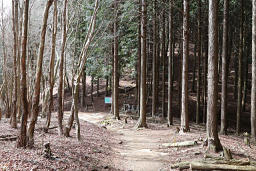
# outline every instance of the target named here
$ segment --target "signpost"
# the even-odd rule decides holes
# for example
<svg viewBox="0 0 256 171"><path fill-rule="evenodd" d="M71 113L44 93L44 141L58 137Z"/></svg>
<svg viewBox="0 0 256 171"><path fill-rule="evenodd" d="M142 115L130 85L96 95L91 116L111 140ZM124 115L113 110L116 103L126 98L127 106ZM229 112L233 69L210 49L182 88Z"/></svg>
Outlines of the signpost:
<svg viewBox="0 0 256 171"><path fill-rule="evenodd" d="M111 107L112 104L112 97L105 97L104 102L105 100L105 107L106 109L106 105L110 105ZM113 108L111 108L111 109L112 109Z"/></svg>
<svg viewBox="0 0 256 171"><path fill-rule="evenodd" d="M112 97L105 97L105 104L112 104Z"/></svg>

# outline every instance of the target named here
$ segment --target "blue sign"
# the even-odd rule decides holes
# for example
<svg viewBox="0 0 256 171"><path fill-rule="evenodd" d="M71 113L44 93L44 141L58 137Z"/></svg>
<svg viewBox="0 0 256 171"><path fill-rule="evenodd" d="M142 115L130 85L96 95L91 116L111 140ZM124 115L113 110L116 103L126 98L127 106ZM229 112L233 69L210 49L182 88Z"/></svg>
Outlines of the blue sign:
<svg viewBox="0 0 256 171"><path fill-rule="evenodd" d="M112 104L112 97L105 97L105 104Z"/></svg>

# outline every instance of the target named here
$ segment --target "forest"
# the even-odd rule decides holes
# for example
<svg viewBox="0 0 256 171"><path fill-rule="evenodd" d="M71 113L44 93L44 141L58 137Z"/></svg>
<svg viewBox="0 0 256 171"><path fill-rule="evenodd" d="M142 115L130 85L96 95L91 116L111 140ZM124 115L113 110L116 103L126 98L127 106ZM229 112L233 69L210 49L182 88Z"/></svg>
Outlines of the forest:
<svg viewBox="0 0 256 171"><path fill-rule="evenodd" d="M233 170L256 171L256 0L0 0L0 151L0 170L78 170L99 171L103 170L120 171L214 170Z"/></svg>

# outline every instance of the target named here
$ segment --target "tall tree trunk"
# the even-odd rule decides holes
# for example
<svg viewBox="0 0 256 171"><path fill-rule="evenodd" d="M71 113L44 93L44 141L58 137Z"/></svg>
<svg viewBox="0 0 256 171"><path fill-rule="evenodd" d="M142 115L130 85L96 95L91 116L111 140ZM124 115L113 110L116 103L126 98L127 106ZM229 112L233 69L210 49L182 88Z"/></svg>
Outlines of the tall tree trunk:
<svg viewBox="0 0 256 171"><path fill-rule="evenodd" d="M238 64L237 59L238 61L237 52L236 55L235 54L233 61L234 59L234 66L235 72L234 85L234 89L233 93L234 99L237 99L237 94L238 90L237 92L238 88Z"/></svg>
<svg viewBox="0 0 256 171"><path fill-rule="evenodd" d="M100 79L98 75L97 80L97 97L99 97L100 93L99 95L99 90L100 86L99 88L100 84Z"/></svg>
<svg viewBox="0 0 256 171"><path fill-rule="evenodd" d="M140 111L140 89L141 79L140 81L141 75L141 35L142 37L141 32L141 0L138 0L139 11L138 14L138 50L137 67L137 95L136 93L138 108Z"/></svg>
<svg viewBox="0 0 256 171"><path fill-rule="evenodd" d="M160 49L161 51L160 46L160 15L158 10L158 6L155 7L157 7L156 16L157 17L156 22L156 62L155 60L156 64L156 73L157 71L156 78L156 100L155 98L156 106L156 112L158 112L159 108L159 101L160 97L159 93L160 87L159 88L160 82L160 61L161 63L160 58Z"/></svg>
<svg viewBox="0 0 256 171"><path fill-rule="evenodd" d="M227 72L228 72L227 68L227 64L228 46L228 33L229 7L229 0L224 0L224 9L223 28L223 33L222 56L222 86L221 105L221 128L220 133L222 134L226 134L227 128L226 120L227 112L227 79L228 75Z"/></svg>
<svg viewBox="0 0 256 171"><path fill-rule="evenodd" d="M204 67L204 78L203 93L203 108L204 106L203 111L203 123L206 123L207 119L207 80L208 70L207 72L208 68L208 50L209 52L208 47L208 41L206 41L205 44L204 49L205 47L205 52ZM205 38L209 38L208 37L205 33Z"/></svg>
<svg viewBox="0 0 256 171"><path fill-rule="evenodd" d="M91 79L91 102L93 102L93 94L94 88L93 90L94 84L94 76L92 74Z"/></svg>
<svg viewBox="0 0 256 171"><path fill-rule="evenodd" d="M180 34L179 50L179 55L178 53L179 58L178 63L179 61L179 65L178 70L179 68L178 72L179 70L178 77L178 105L179 115L181 115L181 87L182 83L181 85L182 75L182 62L183 52L183 48L182 44L183 44L182 34Z"/></svg>
<svg viewBox="0 0 256 171"><path fill-rule="evenodd" d="M189 20L189 0L184 0L183 2L184 7L183 22L183 52L182 71L182 88L181 107L181 132L185 132L189 131L189 125L188 106L188 65L189 47L189 24L188 26Z"/></svg>
<svg viewBox="0 0 256 171"><path fill-rule="evenodd" d="M64 87L63 86L64 76L63 78L64 68L64 61L65 51L67 35L67 6L68 0L65 0L64 4L63 15L63 23L62 42L61 53L60 60L59 75L59 79L58 96L58 131L59 135L62 135L63 133L63 123L62 125L63 117L63 105L62 101L63 97L63 92L62 92Z"/></svg>
<svg viewBox="0 0 256 171"><path fill-rule="evenodd" d="M28 16L29 4L29 0L25 0L24 3L25 3L24 18L23 37L22 44L22 48L21 67L21 71L22 75L21 80L21 87L22 105L23 112L22 116L21 125L19 136L17 142L17 147L26 147L27 143L27 139L26 134L27 128L28 110L27 92L26 77L26 56L27 40L28 22Z"/></svg>
<svg viewBox="0 0 256 171"><path fill-rule="evenodd" d="M114 98L113 96L114 104L113 102L114 108L114 115L116 119L120 120L119 111L119 99L118 101L119 96L119 92L118 88L119 84L118 74L119 70L118 71L119 66L118 55L118 36L117 34L118 30L117 26L118 18L118 2L119 1L115 0L115 7L114 30L114 71L113 84L114 82L113 88Z"/></svg>
<svg viewBox="0 0 256 171"><path fill-rule="evenodd" d="M155 117L156 113L156 103L157 91L157 87L156 83L157 84L156 80L157 72L156 67L157 69L156 64L156 55L157 51L156 50L157 46L157 42L156 38L157 39L156 31L157 23L156 25L157 15L156 10L157 2L158 1L154 0L154 10L153 27L153 54L152 69L153 67L152 76L153 77L152 88L152 117Z"/></svg>
<svg viewBox="0 0 256 171"><path fill-rule="evenodd" d="M254 141L256 140L256 0L254 0L252 1L253 5L253 9L252 24L252 79L251 96L251 134Z"/></svg>
<svg viewBox="0 0 256 171"><path fill-rule="evenodd" d="M198 0L198 34L197 32L198 36L197 38L198 42L197 44L198 58L197 56L198 61L197 68L198 68L197 75L197 95L196 112L196 123L199 124L200 120L200 115L201 117L200 112L201 114L200 105L200 91L201 75L201 70L200 66L201 62L201 53L202 49L201 38L201 0Z"/></svg>
<svg viewBox="0 0 256 171"><path fill-rule="evenodd" d="M247 92L248 88L248 69L249 61L249 57L248 57L250 53L250 49L248 46L246 50L247 51L245 56L244 63L245 67L244 68L244 75L243 86L243 90L242 105L242 111L245 111L246 107Z"/></svg>
<svg viewBox="0 0 256 171"><path fill-rule="evenodd" d="M173 0L169 0L169 48L168 65L168 114L167 112L168 119L167 117L168 126L172 125L173 123L172 105L172 85L173 79L172 72L173 68L172 67L173 51L174 51L173 46L173 6Z"/></svg>
<svg viewBox="0 0 256 171"><path fill-rule="evenodd" d="M87 60L88 50L92 41L94 37L93 37L95 30L96 20L97 14L99 7L99 0L95 0L95 5L93 14L91 18L88 30L84 44L84 45L82 48L79 58L79 62L77 66L77 69L75 73L74 80L74 87L72 97L73 98L72 103L72 109L69 117L69 121L68 124L65 129L65 136L69 136L70 134L71 126L73 122L73 118L75 118L76 124L76 130L77 138L80 142L81 138L80 131L80 124L78 114L78 109L79 89L79 84L81 76L84 71L86 62Z"/></svg>
<svg viewBox="0 0 256 171"><path fill-rule="evenodd" d="M197 41L199 41L195 39L196 41L195 40L194 51L194 60L193 71L192 86L192 92L195 93L195 85L196 71L197 57L196 52L197 54Z"/></svg>
<svg viewBox="0 0 256 171"><path fill-rule="evenodd" d="M163 9L162 14L162 47L161 51L162 63L162 117L165 118L166 112L165 97L166 97L165 92L165 81L166 65L166 26L165 17L166 19L165 14L165 9Z"/></svg>
<svg viewBox="0 0 256 171"><path fill-rule="evenodd" d="M136 127L147 127L146 120L146 64L147 52L146 41L147 33L146 35L147 27L147 0L141 0L141 8L142 6L141 15L141 55L141 65L140 90L140 117L136 125Z"/></svg>
<svg viewBox="0 0 256 171"><path fill-rule="evenodd" d="M18 45L17 62L17 72L18 76L17 85L18 89L17 90L17 105L18 115L18 119L20 122L21 114L22 114L21 109L21 80L20 81L21 77L21 71L20 60L21 56L20 58L21 48L22 35L23 19L23 3L22 1L21 6L19 12L20 16L19 21L19 28Z"/></svg>
<svg viewBox="0 0 256 171"><path fill-rule="evenodd" d="M6 34L5 30L6 24L4 22L4 11L3 0L2 1L2 6L1 17L1 21L2 27L1 25L2 31L2 44L3 48L2 46L3 52L3 66L2 64L3 72L3 78L4 82L3 80L4 85L3 87L3 91L5 94L6 100L5 105L7 109L5 116L7 118L9 118L10 117L9 102L8 84L9 80L7 78L7 49L5 39Z"/></svg>
<svg viewBox="0 0 256 171"><path fill-rule="evenodd" d="M207 122L207 129L208 149L215 152L216 152L222 149L222 147L218 136L217 127L217 111L218 79L218 25L217 16L218 12L218 2L214 0L209 0L209 39L208 44L209 48L208 65L209 63L208 70L208 89Z"/></svg>
<svg viewBox="0 0 256 171"><path fill-rule="evenodd" d="M16 116L17 110L17 88L18 90L17 83L18 78L17 73L17 49L18 39L17 41L18 35L18 1L16 1L12 0L12 8L13 32L14 39L13 42L13 66L14 84L14 91L13 96L14 94L12 105L13 111L12 115L11 124L12 128L17 128L17 114Z"/></svg>
<svg viewBox="0 0 256 171"><path fill-rule="evenodd" d="M34 132L35 126L39 112L39 108L40 92L40 85L42 73L42 66L44 53L45 39L47 24L48 17L49 13L49 10L53 2L53 0L48 0L46 6L44 13L43 24L41 34L41 38L40 42L39 51L37 62L36 77L34 90L33 97L32 112L32 116L30 124L28 130L28 140L29 146L33 146L34 142Z"/></svg>
<svg viewBox="0 0 256 171"><path fill-rule="evenodd" d="M85 71L83 71L82 76L81 80L82 79L81 83L82 81L82 86L81 101L81 107L84 107L85 105L86 90L86 75Z"/></svg>
<svg viewBox="0 0 256 171"><path fill-rule="evenodd" d="M54 7L53 20L52 29L53 27L52 35L52 39L51 56L49 70L49 101L47 117L46 124L46 129L48 129L50 125L51 119L51 114L53 106L53 90L55 82L54 73L54 65L56 53L56 37L57 33L58 17L57 0L54 0Z"/></svg>
<svg viewBox="0 0 256 171"><path fill-rule="evenodd" d="M236 134L239 134L240 130L240 121L241 117L242 95L242 72L243 54L243 37L244 15L243 16L244 10L244 0L240 0L241 10L240 27L240 41L239 50L239 54L238 63L239 61L238 68L238 81L237 98L237 112L236 110L237 117L236 130Z"/></svg>

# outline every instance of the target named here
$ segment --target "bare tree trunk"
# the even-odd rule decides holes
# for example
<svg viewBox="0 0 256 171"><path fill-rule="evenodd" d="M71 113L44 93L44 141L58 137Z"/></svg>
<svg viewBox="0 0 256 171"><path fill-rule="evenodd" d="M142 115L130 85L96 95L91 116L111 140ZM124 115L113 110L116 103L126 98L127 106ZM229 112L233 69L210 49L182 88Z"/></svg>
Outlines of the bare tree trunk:
<svg viewBox="0 0 256 171"><path fill-rule="evenodd" d="M2 0L2 4L1 21L2 36L3 56L3 66L2 64L3 72L3 81L4 79L3 84L4 82L3 92L5 95L5 105L7 109L5 115L6 118L10 118L10 111L9 106L10 108L9 101L9 97L8 86L9 80L7 78L7 48L5 40L6 33L5 30L6 24L4 22L4 11L3 0Z"/></svg>
<svg viewBox="0 0 256 171"><path fill-rule="evenodd" d="M28 142L29 146L33 146L34 142L34 131L36 122L38 117L39 112L39 108L40 90L40 85L42 73L42 65L44 53L45 39L47 24L48 17L49 13L49 10L53 2L53 0L48 0L46 6L44 13L43 24L41 34L41 38L40 42L39 51L37 62L36 77L34 90L33 97L32 112L32 116L30 124L28 130Z"/></svg>
<svg viewBox="0 0 256 171"><path fill-rule="evenodd" d="M243 16L244 10L244 4L243 0L240 0L241 5L241 9L240 28L240 41L239 50L239 54L238 63L239 61L238 68L238 79L237 100L237 113L236 111L237 117L236 130L236 134L239 134L240 130L240 121L241 117L242 95L242 72L243 54L243 37L244 15Z"/></svg>
<svg viewBox="0 0 256 171"><path fill-rule="evenodd" d="M247 54L245 55L244 64L245 65L244 68L244 75L243 86L243 90L242 105L242 111L245 111L246 107L247 92L248 88L248 69L249 61L249 57L248 57L250 53L250 49L247 45L247 51L246 49L247 53L246 51Z"/></svg>
<svg viewBox="0 0 256 171"><path fill-rule="evenodd" d="M201 62L201 52L202 50L201 37L202 39L201 34L201 6L202 8L201 4L201 0L198 0L198 39L197 37L198 41L197 49L198 53L198 62L197 66L198 70L197 75L197 95L196 112L196 123L199 124L200 120L200 115L201 117L200 112L201 114L200 105L200 92L201 76L201 70L200 66Z"/></svg>
<svg viewBox="0 0 256 171"><path fill-rule="evenodd" d="M12 105L13 111L12 115L11 124L12 128L17 128L17 93L17 88L18 90L17 83L18 78L17 73L17 46L18 42L17 38L18 30L18 1L14 1L14 0L12 2L12 13L13 19L12 17L13 23L13 34L14 38L13 43L13 67L14 87L14 91L13 96L14 94Z"/></svg>
<svg viewBox="0 0 256 171"><path fill-rule="evenodd" d="M74 116L76 123L76 128L77 138L80 142L81 138L80 131L80 124L78 116L78 107L79 91L79 80L81 79L78 79L77 82L77 84L75 84L73 97L72 106L74 106Z"/></svg>
<svg viewBox="0 0 256 171"><path fill-rule="evenodd" d="M228 46L228 33L229 7L229 0L224 0L224 10L223 29L223 44L222 49L223 47L222 54L222 87L221 106L221 128L220 133L222 134L226 134L227 128L226 120L227 110L227 72L228 72L227 68L227 64Z"/></svg>
<svg viewBox="0 0 256 171"><path fill-rule="evenodd" d="M63 75L64 59L66 43L67 33L67 6L68 0L65 0L64 4L63 15L63 25L62 40L61 55L60 62L59 75L59 79L58 96L58 129L59 135L62 135L63 133L63 127L62 123L63 117L63 105L62 101L63 97L63 83L64 79Z"/></svg>
<svg viewBox="0 0 256 171"><path fill-rule="evenodd" d="M140 117L135 127L147 127L146 120L146 64L147 52L146 41L147 33L146 35L147 27L147 1L145 0L141 0L141 8L142 6L141 15L141 36L142 34L141 41L141 65L140 90Z"/></svg>
<svg viewBox="0 0 256 171"><path fill-rule="evenodd" d="M52 36L52 43L51 56L49 70L49 103L47 116L46 125L46 129L48 129L50 125L51 119L51 114L53 106L53 90L55 82L54 73L54 65L56 53L56 37L57 33L58 17L57 0L54 0L54 9L53 20L52 29L53 27Z"/></svg>
<svg viewBox="0 0 256 171"><path fill-rule="evenodd" d="M156 59L157 53L156 55L157 51L156 52L157 44L157 39L156 41L157 37L156 33L157 27L156 29L157 25L156 23L157 17L157 11L156 13L157 7L156 9L157 5L157 1L155 0L154 3L154 10L153 27L153 54L152 69L153 67L152 76L152 80L153 78L152 83L152 117L155 117L156 113L156 100L157 94L156 90L157 85L156 80L157 82L156 78L157 74L156 65Z"/></svg>
<svg viewBox="0 0 256 171"><path fill-rule="evenodd" d="M114 115L116 119L120 120L119 111L119 99L118 101L119 94L118 85L119 87L118 70L119 66L118 68L119 63L118 58L118 37L117 33L118 29L117 27L118 17L118 2L119 1L115 0L114 8L115 8L114 25L114 65L113 88L113 103L114 107L113 109Z"/></svg>
<svg viewBox="0 0 256 171"><path fill-rule="evenodd" d="M217 32L218 26L217 16L218 12L218 2L214 0L209 0L209 39L208 44L209 48L208 69L208 89L207 122L207 129L208 149L215 152L216 152L222 149L218 135L217 128L217 109L218 81L218 30Z"/></svg>
<svg viewBox="0 0 256 171"><path fill-rule="evenodd" d="M28 16L29 4L29 0L25 0L24 3L25 3L24 18L23 37L22 44L22 48L21 67L22 76L21 79L21 88L22 104L23 112L21 124L21 127L18 140L17 141L17 147L26 147L27 143L27 139L26 134L27 128L28 110L27 92L26 77L26 56L27 40L28 22Z"/></svg>
<svg viewBox="0 0 256 171"><path fill-rule="evenodd" d="M165 81L166 65L165 67L166 63L166 24L165 19L166 21L165 12L166 12L164 8L162 11L162 45L161 49L162 65L162 117L165 118L166 112L165 97L166 97L165 92L165 83L166 79Z"/></svg>
<svg viewBox="0 0 256 171"><path fill-rule="evenodd" d="M193 71L192 86L192 92L195 93L195 83L196 71L197 57L196 52L197 54L197 42L198 40L195 41L194 50L194 60Z"/></svg>
<svg viewBox="0 0 256 171"><path fill-rule="evenodd" d="M173 6L173 0L169 0L169 48L168 65L168 114L167 112L168 119L167 117L168 126L171 126L173 123L172 104L172 85L173 79L172 72L173 68L172 67L173 51L174 51L173 46Z"/></svg>
<svg viewBox="0 0 256 171"><path fill-rule="evenodd" d="M183 62L182 69L182 89L181 108L181 132L185 132L189 131L189 125L188 106L188 65L189 47L189 30L188 26L189 18L189 0L183 0L184 4L183 31Z"/></svg>
<svg viewBox="0 0 256 171"><path fill-rule="evenodd" d="M203 108L204 106L203 111L203 123L206 123L207 119L207 80L208 70L207 72L208 68L208 50L209 52L208 47L208 42L205 42L206 46L205 47L205 52L204 67L204 78L203 93Z"/></svg>
<svg viewBox="0 0 256 171"><path fill-rule="evenodd" d="M156 112L160 111L159 110L159 106L160 104L159 105L160 93L159 95L160 86L159 88L160 82L160 50L161 52L160 45L160 17L159 19L160 15L160 13L157 9L156 14L156 43L156 72L157 72L156 75L156 96L155 100L156 104ZM155 7L158 9L158 6Z"/></svg>
<svg viewBox="0 0 256 171"><path fill-rule="evenodd" d="M100 79L98 75L97 80L97 97L101 96L100 95L99 93L100 83Z"/></svg>
<svg viewBox="0 0 256 171"><path fill-rule="evenodd" d="M251 97L251 134L254 141L256 140L256 0L254 0L252 1L253 5L253 9L252 24L252 80Z"/></svg>
<svg viewBox="0 0 256 171"><path fill-rule="evenodd" d="M64 129L64 136L69 137L70 137L70 133L74 120L74 104L72 103L71 109L71 113L69 117L68 122L65 128Z"/></svg>
<svg viewBox="0 0 256 171"><path fill-rule="evenodd" d="M83 71L82 76L81 80L82 78L82 89L81 102L81 106L82 108L85 104L86 90L86 75L85 71Z"/></svg>
<svg viewBox="0 0 256 171"><path fill-rule="evenodd" d="M183 53L183 48L182 44L183 44L182 34L180 34L179 50L179 55L178 53L179 59L179 72L178 76L179 74L178 79L178 106L179 112L178 112L181 116L181 95L182 97L181 92L181 87L182 83L181 85L182 77L182 63L183 59L182 61Z"/></svg>
<svg viewBox="0 0 256 171"><path fill-rule="evenodd" d="M93 90L94 84L94 76L92 74L91 79L91 102L93 102L93 94L94 88Z"/></svg>
<svg viewBox="0 0 256 171"><path fill-rule="evenodd" d="M79 62L77 68L77 70L74 77L74 88L72 96L73 100L72 101L72 108L68 124L65 129L65 136L68 136L70 133L71 127L73 120L72 118L75 118L76 124L76 129L77 139L80 140L81 140L80 129L80 124L78 114L78 109L79 89L79 85L80 79L84 70L87 59L88 51L90 45L93 39L93 36L95 31L96 19L99 6L99 0L95 0L95 5L93 15L91 18L91 19L85 41L84 40L84 45L82 48L81 53L79 57Z"/></svg>
<svg viewBox="0 0 256 171"><path fill-rule="evenodd" d="M23 2L21 2L20 13L19 24L19 28L18 45L17 66L18 66L17 71L18 76L17 85L18 89L17 90L17 103L18 117L18 121L20 121L21 115L22 114L21 109L21 81L20 82L21 77L21 73L20 58L21 47L22 35L23 19Z"/></svg>
<svg viewBox="0 0 256 171"><path fill-rule="evenodd" d="M141 30L141 0L138 0L139 11L138 16L138 23L139 21L138 26L138 51L137 66L137 91L136 98L137 96L136 100L137 98L138 109L140 109L140 89L141 79L140 81L141 75L141 35L142 37Z"/></svg>

